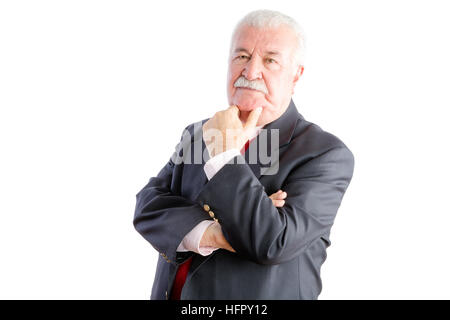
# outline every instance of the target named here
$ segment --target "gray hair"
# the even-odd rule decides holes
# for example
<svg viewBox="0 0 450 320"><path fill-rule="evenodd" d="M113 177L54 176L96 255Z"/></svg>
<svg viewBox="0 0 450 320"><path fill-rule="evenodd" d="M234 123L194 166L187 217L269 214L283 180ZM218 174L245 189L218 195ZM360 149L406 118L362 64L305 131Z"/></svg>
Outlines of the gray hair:
<svg viewBox="0 0 450 320"><path fill-rule="evenodd" d="M258 28L275 28L281 25L285 25L289 27L293 30L296 35L298 41L295 49L294 60L293 61L303 66L305 58L306 41L304 32L301 26L292 18L282 13L276 11L268 10L257 10L249 13L238 22L232 34L231 40L230 51L236 32L244 25L246 25Z"/></svg>

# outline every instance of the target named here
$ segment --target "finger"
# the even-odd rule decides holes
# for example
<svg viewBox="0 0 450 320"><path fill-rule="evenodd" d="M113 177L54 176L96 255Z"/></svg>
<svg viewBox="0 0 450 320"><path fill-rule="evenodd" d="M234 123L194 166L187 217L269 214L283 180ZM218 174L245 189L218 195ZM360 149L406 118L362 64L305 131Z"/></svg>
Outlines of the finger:
<svg viewBox="0 0 450 320"><path fill-rule="evenodd" d="M231 252L236 252L232 246L227 242L226 243L223 247L223 249L227 250Z"/></svg>
<svg viewBox="0 0 450 320"><path fill-rule="evenodd" d="M279 194L278 195L277 199L285 199L287 197L287 193L286 192L282 192Z"/></svg>
<svg viewBox="0 0 450 320"><path fill-rule="evenodd" d="M277 191L277 192L270 195L269 198L272 199L277 199L279 194L280 194L280 191Z"/></svg>
<svg viewBox="0 0 450 320"><path fill-rule="evenodd" d="M283 207L285 203L285 201L283 200L272 200L273 203L275 207Z"/></svg>
<svg viewBox="0 0 450 320"><path fill-rule="evenodd" d="M277 192L271 195L270 198L276 200L282 200L286 198L287 197L287 193L280 190L280 191Z"/></svg>
<svg viewBox="0 0 450 320"><path fill-rule="evenodd" d="M237 118L238 116L239 118L240 112L239 108L235 105L231 105L227 110L236 114Z"/></svg>
<svg viewBox="0 0 450 320"><path fill-rule="evenodd" d="M255 108L257 109L252 110L248 117L244 127L246 131L247 130L250 130L256 127L257 122L260 116L262 111L262 107Z"/></svg>

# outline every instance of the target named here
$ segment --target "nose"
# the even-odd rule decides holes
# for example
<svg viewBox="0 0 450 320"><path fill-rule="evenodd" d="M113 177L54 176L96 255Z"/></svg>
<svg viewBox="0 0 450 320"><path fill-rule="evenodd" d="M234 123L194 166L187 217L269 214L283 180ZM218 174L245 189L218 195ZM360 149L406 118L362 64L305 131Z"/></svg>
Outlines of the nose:
<svg viewBox="0 0 450 320"><path fill-rule="evenodd" d="M254 56L253 56L246 64L242 73L245 77L247 80L251 80L262 79L261 70L262 69L261 65Z"/></svg>

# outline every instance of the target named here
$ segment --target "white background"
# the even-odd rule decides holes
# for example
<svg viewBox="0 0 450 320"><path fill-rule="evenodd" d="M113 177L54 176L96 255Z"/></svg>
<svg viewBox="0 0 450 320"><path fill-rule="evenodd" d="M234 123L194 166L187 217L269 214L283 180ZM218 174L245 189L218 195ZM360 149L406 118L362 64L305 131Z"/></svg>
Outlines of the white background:
<svg viewBox="0 0 450 320"><path fill-rule="evenodd" d="M162 167L171 155L184 127L227 107L226 90L227 55L231 32L236 22L249 11L264 8L278 10L294 17L306 30L308 51L304 75L293 98L302 116L342 139L353 152L356 160L354 177L341 205L331 233L332 244L322 270L323 290L319 299L450 299L450 280L449 231L450 218L448 128L450 56L448 6L446 1L142 1L0 1L0 299L149 299L158 254L134 229L132 223L136 194Z"/></svg>

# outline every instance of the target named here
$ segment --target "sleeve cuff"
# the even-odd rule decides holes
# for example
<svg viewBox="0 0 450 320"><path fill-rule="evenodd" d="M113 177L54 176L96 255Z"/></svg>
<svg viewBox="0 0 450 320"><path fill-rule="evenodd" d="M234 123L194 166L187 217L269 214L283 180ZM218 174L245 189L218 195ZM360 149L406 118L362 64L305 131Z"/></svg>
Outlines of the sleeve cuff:
<svg viewBox="0 0 450 320"><path fill-rule="evenodd" d="M204 220L198 224L185 236L180 244L177 249L177 251L190 251L195 252L204 256L211 254L211 253L219 248L208 246L200 246L200 242L206 229L212 224L216 222L212 220Z"/></svg>
<svg viewBox="0 0 450 320"><path fill-rule="evenodd" d="M216 173L227 163L233 158L236 156L241 154L238 149L230 149L215 156L211 158L205 163L204 168L205 173L209 181L210 180L211 180Z"/></svg>

